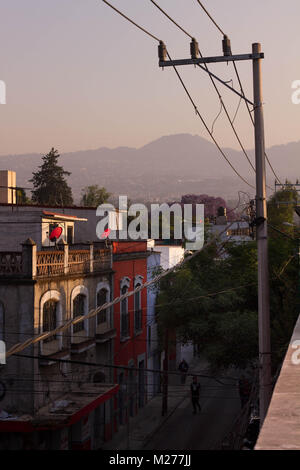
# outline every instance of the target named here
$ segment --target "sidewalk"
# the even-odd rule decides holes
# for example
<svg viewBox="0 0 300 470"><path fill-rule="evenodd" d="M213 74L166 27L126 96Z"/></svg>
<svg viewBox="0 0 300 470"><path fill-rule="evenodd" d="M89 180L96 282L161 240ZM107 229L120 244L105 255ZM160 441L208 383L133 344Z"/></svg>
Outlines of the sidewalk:
<svg viewBox="0 0 300 470"><path fill-rule="evenodd" d="M120 426L119 430L113 437L113 439L105 443L102 447L103 450L124 450L128 449L128 440L129 442L129 449L134 450L138 450L143 448L151 438L169 418L185 399L189 396L191 377L187 377L186 384L180 385L180 376L170 375L168 399L168 412L165 416L161 416L162 404L162 393L149 400L145 406L141 409L135 417L130 418L129 427L129 440L128 437L128 424ZM190 365L189 374L199 372L203 372L206 368L207 364L198 358L194 358Z"/></svg>

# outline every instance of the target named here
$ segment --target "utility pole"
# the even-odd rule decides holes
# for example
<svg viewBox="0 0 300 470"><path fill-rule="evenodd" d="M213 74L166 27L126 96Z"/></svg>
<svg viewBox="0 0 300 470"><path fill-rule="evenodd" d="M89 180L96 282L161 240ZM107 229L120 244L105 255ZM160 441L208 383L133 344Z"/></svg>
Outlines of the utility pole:
<svg viewBox="0 0 300 470"><path fill-rule="evenodd" d="M270 332L269 291L268 254L267 221L266 184L265 153L264 126L262 92L261 59L256 57L253 61L253 76L255 139L256 194L256 231L258 262L258 311L259 333L259 377L260 387L259 392L260 414L260 424L262 425L266 415L270 401L272 392L271 377L271 355ZM261 51L261 46L258 42L252 45L252 54L259 54Z"/></svg>
<svg viewBox="0 0 300 470"><path fill-rule="evenodd" d="M201 69L254 107L255 129L256 186L256 213L255 224L257 228L258 268L258 315L259 337L260 397L260 422L262 426L266 415L271 397L271 367L270 334L269 297L268 272L267 220L266 189L265 154L264 132L261 75L261 61L264 57L259 43L252 44L252 53L246 54L232 55L230 41L225 35L222 42L223 56L205 57L199 57L199 48L194 37L190 45L191 59L171 60L164 43L161 40L158 47L159 67L174 67L186 65L198 65ZM218 63L243 61L252 59L253 65L253 77L254 103L245 97L244 93L238 91L200 64Z"/></svg>
<svg viewBox="0 0 300 470"><path fill-rule="evenodd" d="M165 343L164 347L165 351L165 355L163 365L163 384L162 403L162 417L163 415L164 417L168 410L168 375L169 347L169 331L168 327L166 327L165 332L165 338L164 336Z"/></svg>

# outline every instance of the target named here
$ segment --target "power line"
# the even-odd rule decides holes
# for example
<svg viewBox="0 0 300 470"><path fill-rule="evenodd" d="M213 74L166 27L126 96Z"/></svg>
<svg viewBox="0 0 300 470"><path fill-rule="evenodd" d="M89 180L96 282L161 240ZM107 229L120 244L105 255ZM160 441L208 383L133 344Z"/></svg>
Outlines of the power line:
<svg viewBox="0 0 300 470"><path fill-rule="evenodd" d="M97 308L91 311L86 315L82 315L72 319L70 319L64 324L49 332L40 334L38 337L29 339L21 344L16 344L6 352L6 358L10 357L14 353L19 352L31 345L39 342L64 331L71 326L93 317L97 315L101 311L116 304L140 291L145 288L157 283L161 279L185 264L199 254L203 250L201 248L185 258L174 266L156 276L152 279L137 287L133 290L116 298L112 301L108 302ZM214 243L218 236L219 236L226 232L234 222L232 222L221 232L203 247L206 248Z"/></svg>
<svg viewBox="0 0 300 470"><path fill-rule="evenodd" d="M212 127L211 134L213 134L214 125L221 113L222 109L224 109L227 118L231 126L235 136L245 156L253 171L256 172L255 168L252 163L238 134L234 126L234 121L231 119L226 106L219 90L211 74L207 64L204 64L204 67L208 73L213 86L218 96L219 100L221 104L221 109L213 123ZM194 37L183 28L160 7L154 0L150 0L171 22L185 34L194 41ZM203 55L197 43L196 44L201 58L203 58ZM237 111L235 115L236 118ZM245 99L245 94L244 97Z"/></svg>
<svg viewBox="0 0 300 470"><path fill-rule="evenodd" d="M229 160L211 132L209 128L204 119L198 110L196 105L187 88L182 79L182 78L177 69L176 66L172 65L178 78L187 95L193 106L197 115L200 119L205 128L218 149L221 154L239 178L250 187L254 189L256 188L246 180L235 168ZM168 52L167 53L168 57L170 61L172 60Z"/></svg>
<svg viewBox="0 0 300 470"><path fill-rule="evenodd" d="M139 367L134 367L121 365L107 364L103 363L74 360L51 358L51 360L60 363L64 363L68 364L81 365L92 367L101 367L115 369L120 369L130 371L143 372L152 372L156 373L165 374L166 371L158 369L143 368L142 371ZM210 375L204 374L199 374L196 372L192 373L187 373L186 376L195 376L199 377L212 379L219 383L223 385L229 385L219 380L222 379L236 380L236 377L227 376L222 376L218 377ZM47 356L39 355L27 355L23 354L13 353L14 356L19 357L32 359L43 360L47 359ZM172 371L168 371L168 374L171 375L182 376L181 372Z"/></svg>
<svg viewBox="0 0 300 470"><path fill-rule="evenodd" d="M192 39L193 39L193 36L189 33L181 26L172 18L153 0L150 0L171 22L172 22L185 34Z"/></svg>
<svg viewBox="0 0 300 470"><path fill-rule="evenodd" d="M159 39L154 35L148 31L144 28L139 25L115 7L105 0L102 0L102 1L115 11L124 18L128 21L146 34L150 37L159 42L160 42L160 39Z"/></svg>
<svg viewBox="0 0 300 470"><path fill-rule="evenodd" d="M233 61L233 64L234 68L240 87L242 95L245 97L245 95L241 81L240 77L235 61ZM265 151L264 153L265 157L269 165L271 170L273 173L275 177L279 182L281 185L281 182L274 169ZM248 102L244 99L252 124L255 125L253 116L252 115Z"/></svg>
<svg viewBox="0 0 300 470"><path fill-rule="evenodd" d="M236 110L233 118L232 120L233 124L237 115L242 101L242 97L240 97L237 108Z"/></svg>
<svg viewBox="0 0 300 470"><path fill-rule="evenodd" d="M198 296L183 299L185 300L175 299L174 301L160 304L156 304L155 307L163 307L171 305L175 308L177 304L192 302L204 298L210 298L222 294L253 286L258 283L254 282L248 284L227 289L222 290L220 291ZM14 334L18 335L31 336L38 336L39 333L32 335L32 333L26 333L14 331L9 331L5 329L4 333L14 335ZM77 335L76 333L76 338L82 337L80 338L93 339L95 336L81 335ZM153 340L134 338L136 340L146 342L157 342L160 340ZM136 309L132 309L127 311L127 313L131 313L136 312ZM145 310L149 307L141 307L140 310ZM64 337L73 337L73 335L65 335L64 333ZM147 313L142 315L148 317ZM181 341L175 342L181 344Z"/></svg>
<svg viewBox="0 0 300 470"><path fill-rule="evenodd" d="M200 0L196 0L206 14L221 33L224 37L228 37L226 35L220 27L207 10L204 6ZM240 87L242 94L245 98L245 94L244 93L243 88L239 74L234 60L233 64L235 71ZM265 152L265 156L268 163L275 177L279 182L280 184L280 180L276 174L274 169L266 153ZM246 100L244 99L250 117L253 124L254 126L254 120L250 110L249 105Z"/></svg>
<svg viewBox="0 0 300 470"><path fill-rule="evenodd" d="M222 29L221 28L213 18L208 11L204 6L201 1L197 0L198 3L206 14L210 19L216 27L221 33L224 36L226 36Z"/></svg>
<svg viewBox="0 0 300 470"><path fill-rule="evenodd" d="M198 110L197 107L181 77L176 67L173 64L173 67L179 80L192 104L195 110L197 116L199 117L210 136L213 141L222 155L233 170L242 181L255 190L255 187L249 183L246 179L242 177L239 173L234 167L229 160L214 137L204 119ZM111 5L105 0L102 0L107 4L123 17L150 36L162 44L164 44L159 39L151 34L132 20ZM168 57L171 60L170 54L166 51Z"/></svg>

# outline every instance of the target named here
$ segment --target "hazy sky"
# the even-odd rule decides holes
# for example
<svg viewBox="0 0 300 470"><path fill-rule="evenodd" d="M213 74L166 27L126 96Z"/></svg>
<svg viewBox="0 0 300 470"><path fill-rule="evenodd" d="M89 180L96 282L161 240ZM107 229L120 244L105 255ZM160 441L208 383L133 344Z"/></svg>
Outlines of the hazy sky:
<svg viewBox="0 0 300 470"><path fill-rule="evenodd" d="M1 0L0 9L1 24L0 33L0 80L5 81L7 88L7 105L0 105L0 154L32 152L47 152L52 145L62 152L106 146L140 146L162 135L178 133L190 133L208 137L183 92L172 69L159 70L158 66L157 43L132 26L99 0ZM267 146L299 140L300 105L291 104L292 82L300 78L300 0L202 0L208 9L231 39L233 53L250 53L252 42L261 42L265 57L263 65L266 141ZM165 41L173 58L189 58L189 39L163 16L149 0L110 0L113 4ZM157 0L177 21L197 38L204 55L221 55L221 35L200 8L196 0ZM200 69L189 66L180 70L201 111L211 125L219 110L219 103L208 79ZM253 148L253 129L248 115L241 106L236 123L246 147ZM215 126L215 134L223 146L238 147L232 132L221 115ZM252 69L250 61L238 65L247 93L252 99ZM231 65L219 64L210 67L214 72L238 86ZM238 98L222 89L222 94L232 116L238 103Z"/></svg>

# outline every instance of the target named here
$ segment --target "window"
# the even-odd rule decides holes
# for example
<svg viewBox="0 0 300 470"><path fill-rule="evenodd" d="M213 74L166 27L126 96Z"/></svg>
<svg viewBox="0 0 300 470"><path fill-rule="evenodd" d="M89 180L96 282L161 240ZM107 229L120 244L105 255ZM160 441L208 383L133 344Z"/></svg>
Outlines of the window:
<svg viewBox="0 0 300 470"><path fill-rule="evenodd" d="M128 298L126 298L121 301L121 337L125 337L129 336L129 324L128 305ZM121 295L125 294L129 291L127 286L123 286L121 290Z"/></svg>
<svg viewBox="0 0 300 470"><path fill-rule="evenodd" d="M49 300L44 303L43 308L43 332L47 332L52 330L56 328L57 326L57 301L53 300ZM48 342L52 341L56 339L56 335L54 335L50 337L45 339L44 342Z"/></svg>
<svg viewBox="0 0 300 470"><path fill-rule="evenodd" d="M40 320L40 332L43 333L50 331L58 327L62 324L62 309L61 296L59 291L53 290L48 290L41 296L40 301L40 312L39 316ZM63 333L57 333L56 335L46 338L40 342L40 349L41 353L46 355L54 353L62 349L63 343Z"/></svg>
<svg viewBox="0 0 300 470"><path fill-rule="evenodd" d="M67 244L69 244L69 245L73 243L73 228L72 226L68 226L67 229Z"/></svg>
<svg viewBox="0 0 300 470"><path fill-rule="evenodd" d="M5 338L4 337L5 318L4 313L4 306L2 302L0 302L0 340L4 341Z"/></svg>
<svg viewBox="0 0 300 470"><path fill-rule="evenodd" d="M135 331L140 331L142 328L142 319L141 300L141 291L134 293L134 299L135 319ZM140 285L139 283L135 285L135 288L140 287L141 283Z"/></svg>
<svg viewBox="0 0 300 470"><path fill-rule="evenodd" d="M84 315L85 313L85 306L86 296L83 294L79 294L74 298L73 303L73 318ZM84 331L84 321L82 321L78 323L73 325L73 332L75 333L79 332Z"/></svg>
<svg viewBox="0 0 300 470"><path fill-rule="evenodd" d="M108 300L108 290L103 288L99 290L97 294L97 307L99 307L106 303ZM107 322L107 309L100 311L97 315L97 325Z"/></svg>

